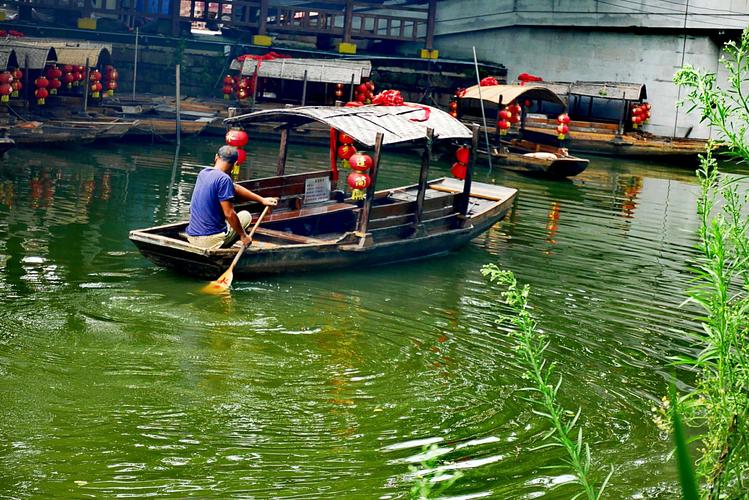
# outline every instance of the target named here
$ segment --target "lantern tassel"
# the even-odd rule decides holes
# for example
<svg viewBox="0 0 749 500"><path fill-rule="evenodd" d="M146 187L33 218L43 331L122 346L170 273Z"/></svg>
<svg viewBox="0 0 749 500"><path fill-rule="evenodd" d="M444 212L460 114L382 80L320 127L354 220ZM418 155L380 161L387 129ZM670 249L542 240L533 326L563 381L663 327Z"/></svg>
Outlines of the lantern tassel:
<svg viewBox="0 0 749 500"><path fill-rule="evenodd" d="M366 191L358 189L354 189L352 192L352 200L364 200Z"/></svg>

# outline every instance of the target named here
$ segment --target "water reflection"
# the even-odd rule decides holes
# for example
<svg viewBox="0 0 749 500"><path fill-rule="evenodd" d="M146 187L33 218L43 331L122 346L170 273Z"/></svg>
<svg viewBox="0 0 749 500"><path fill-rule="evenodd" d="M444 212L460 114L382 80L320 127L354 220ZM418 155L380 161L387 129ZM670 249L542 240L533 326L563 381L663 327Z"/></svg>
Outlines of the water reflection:
<svg viewBox="0 0 749 500"><path fill-rule="evenodd" d="M618 466L610 494L615 498L673 496L677 479L665 457L670 448L650 422L649 407L664 393L671 355L692 353L684 332L697 329L689 310L680 306L691 278L687 262L694 257L697 187L689 173L652 165L596 159L582 176L567 182L548 182L498 170L477 172L477 180L520 188L519 200L505 222L490 229L458 253L421 262L236 282L231 296L203 296L197 291L205 284L151 266L127 240L128 230L185 219L196 174L214 157L217 140L186 140L180 148L143 145L11 152L0 168L0 438L0 491L41 496L193 494L201 496L404 496L409 488L408 465L424 460L422 445L436 443L440 470L466 473L450 493L497 497L570 496L569 477L542 469L559 461L557 453L529 451L548 428L518 395L525 383L509 337L494 323L504 309L496 291L486 286L477 270L490 261L511 269L533 287L532 308L552 342L548 357L558 365L571 406L583 406L586 433L602 460ZM390 153L379 177L385 187L415 182L419 158ZM272 176L277 145L252 144L245 172ZM291 145L288 163L299 170L317 168L325 150ZM433 176L449 175L449 163L436 163ZM565 484L549 493L551 484Z"/></svg>

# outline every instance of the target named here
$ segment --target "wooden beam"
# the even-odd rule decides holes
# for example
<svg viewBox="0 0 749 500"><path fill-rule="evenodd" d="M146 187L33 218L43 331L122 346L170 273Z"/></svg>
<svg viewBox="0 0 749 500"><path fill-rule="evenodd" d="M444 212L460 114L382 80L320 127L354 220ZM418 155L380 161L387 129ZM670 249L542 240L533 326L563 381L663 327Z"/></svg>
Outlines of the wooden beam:
<svg viewBox="0 0 749 500"><path fill-rule="evenodd" d="M267 33L268 4L269 0L260 0L260 5L258 25L258 35L266 35Z"/></svg>
<svg viewBox="0 0 749 500"><path fill-rule="evenodd" d="M469 201L471 190L472 176L478 154L479 130L479 124L472 124L472 142L469 162L464 181L463 191L459 209L459 213L463 216L466 216L468 209ZM488 153L491 154L490 150Z"/></svg>
<svg viewBox="0 0 749 500"><path fill-rule="evenodd" d="M424 149L422 153L422 160L420 172L416 202L416 206L415 225L418 226L422 221L425 193L427 189L427 185L429 169L431 158L434 130L431 128L427 128Z"/></svg>
<svg viewBox="0 0 749 500"><path fill-rule="evenodd" d="M371 181L366 193L366 195L363 207L361 211L358 226L358 233L362 238L362 242L365 241L364 237L366 234L369 220L372 209L379 164L381 153L382 144L384 136L381 132L377 132L375 142L373 164L370 170L370 177Z"/></svg>
<svg viewBox="0 0 749 500"><path fill-rule="evenodd" d="M353 12L353 0L346 0L344 15L344 26L343 43L350 43L351 41L352 26Z"/></svg>
<svg viewBox="0 0 749 500"><path fill-rule="evenodd" d="M279 154L277 163L277 167L276 176L283 176L285 171L285 165L287 156L288 148L288 139L289 129L285 127L281 129L281 133L279 149Z"/></svg>

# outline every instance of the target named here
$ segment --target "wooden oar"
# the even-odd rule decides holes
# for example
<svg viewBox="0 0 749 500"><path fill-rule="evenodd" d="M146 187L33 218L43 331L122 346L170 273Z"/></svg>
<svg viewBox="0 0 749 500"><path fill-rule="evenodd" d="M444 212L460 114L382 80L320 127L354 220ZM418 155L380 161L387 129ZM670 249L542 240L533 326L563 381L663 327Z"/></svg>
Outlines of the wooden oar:
<svg viewBox="0 0 749 500"><path fill-rule="evenodd" d="M230 287L233 280L233 270L246 249L247 245L242 244L240 248L229 267L217 280L211 282L202 289L202 292L216 294L223 293L229 290ZM268 211L270 207L266 206L253 227L249 235L251 239L258 228L260 223Z"/></svg>

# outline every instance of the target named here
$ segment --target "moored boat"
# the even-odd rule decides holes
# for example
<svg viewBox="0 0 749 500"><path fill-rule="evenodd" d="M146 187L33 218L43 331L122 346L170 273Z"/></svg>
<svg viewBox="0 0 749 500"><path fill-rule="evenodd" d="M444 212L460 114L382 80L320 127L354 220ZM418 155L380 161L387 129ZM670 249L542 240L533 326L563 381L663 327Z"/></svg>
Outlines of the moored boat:
<svg viewBox="0 0 749 500"><path fill-rule="evenodd" d="M2 157L8 150L12 149L15 145L15 143L13 139L6 137L0 137L0 157Z"/></svg>
<svg viewBox="0 0 749 500"><path fill-rule="evenodd" d="M242 256L234 271L235 276L248 277L261 274L318 270L356 266L366 266L424 258L449 252L465 244L503 218L512 206L517 190L501 186L472 182L472 171L476 156L472 152L464 181L444 178L427 181L433 140L472 140L471 152L477 150L478 126L472 131L442 111L424 106L369 107L363 108L307 107L261 111L227 119L229 126L242 126L262 122L280 123L281 141L276 176L239 183L262 196L279 197L279 206L259 226L252 244ZM354 139L359 146L374 149L370 172L371 182L364 188L363 201L336 189L339 178L335 149L331 148L331 161L324 161L330 168L288 176L285 171L287 138L292 129L313 122L322 123L331 130L331 138L343 133ZM158 265L201 277L214 278L224 271L237 252L238 246L208 250L191 245L183 235L187 222L177 223L131 231L130 238L143 254ZM417 183L393 189L375 190L382 145L396 145L407 142L419 142L423 145L422 165ZM262 207L255 203L242 206L257 215Z"/></svg>
<svg viewBox="0 0 749 500"><path fill-rule="evenodd" d="M528 108L533 105L541 109L544 102L557 105L562 109L564 105L560 98L550 90L540 86L528 87L517 85L493 85L480 87L477 85L465 90L460 97L463 112L471 109L469 101L476 100L497 107L497 127L487 128L486 133L494 138L495 147L489 147L489 151L492 156L492 162L506 169L537 176L556 178L572 177L584 171L590 160L570 155L567 147L560 147L560 141L555 135L534 133L527 130ZM519 125L517 129L511 128L511 122L501 117L508 109L522 109L522 113L511 121ZM527 105L521 107L521 102ZM502 126L508 127L503 131Z"/></svg>

